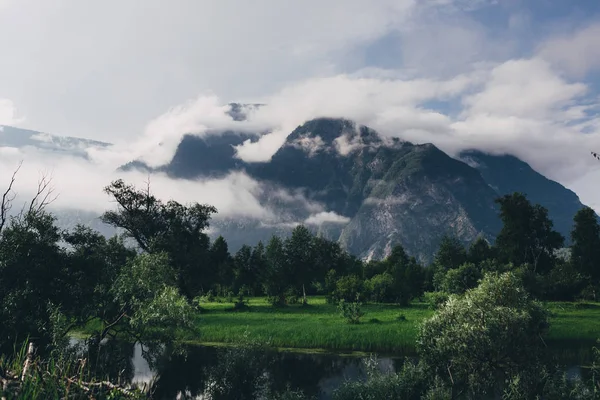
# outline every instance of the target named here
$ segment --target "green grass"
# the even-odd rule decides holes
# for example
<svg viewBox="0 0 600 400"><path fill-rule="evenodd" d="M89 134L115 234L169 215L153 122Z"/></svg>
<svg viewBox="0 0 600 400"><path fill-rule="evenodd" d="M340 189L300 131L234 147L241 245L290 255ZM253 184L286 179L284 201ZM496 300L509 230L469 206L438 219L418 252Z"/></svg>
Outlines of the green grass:
<svg viewBox="0 0 600 400"><path fill-rule="evenodd" d="M587 342L595 341L600 338L600 303L584 302L554 302L546 304L552 315L550 321L551 326L548 335L548 339L556 341Z"/></svg>
<svg viewBox="0 0 600 400"><path fill-rule="evenodd" d="M184 341L208 344L234 344L240 341L246 332L250 333L253 339L270 342L272 346L279 348L310 349L318 349L340 352L349 351L390 353L397 354L414 354L415 341L420 321L434 313L423 303L415 303L407 307L388 304L370 304L362 307L365 314L359 325L349 325L339 315L336 305L326 304L324 297L310 297L308 307L293 305L281 308L274 308L263 298L249 298L249 311L233 312L231 303L202 303L204 311L196 318L200 336L186 336ZM600 303L547 303L552 313L551 326L548 338L549 343L557 342L575 344L581 343L590 344L600 336ZM400 315L406 316L404 321L400 320Z"/></svg>
<svg viewBox="0 0 600 400"><path fill-rule="evenodd" d="M336 305L326 304L324 297L310 297L309 306L293 305L275 309L263 298L250 298L248 311L238 312L230 311L232 303L202 303L204 310L198 317L197 322L200 333L200 337L186 337L190 341L200 343L237 343L247 331L256 340L269 341L272 346L280 348L324 349L336 351L372 351L396 353L411 353L414 349L414 343L420 321L433 314L426 304L416 304L406 307L384 304L372 304L361 307L365 313L360 324L355 325L347 324L339 314ZM402 314L406 317L404 321L399 318Z"/></svg>

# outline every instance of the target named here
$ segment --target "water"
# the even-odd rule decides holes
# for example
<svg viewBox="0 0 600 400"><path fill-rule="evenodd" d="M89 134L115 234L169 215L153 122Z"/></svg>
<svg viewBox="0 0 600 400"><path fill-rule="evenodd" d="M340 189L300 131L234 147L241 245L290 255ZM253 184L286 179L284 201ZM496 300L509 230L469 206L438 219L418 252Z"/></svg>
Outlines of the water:
<svg viewBox="0 0 600 400"><path fill-rule="evenodd" d="M232 349L217 347L195 346L187 346L177 353L163 349L144 349L138 344L134 345L112 341L103 345L101 353L88 353L89 357L104 374L125 382L135 383L141 386L152 384L155 399L202 399L204 390L215 378L219 379L225 377L225 381L237 390L248 389L249 382L261 381L274 392L280 392L288 388L301 390L306 394L321 400L331 399L331 393L346 380L358 380L366 378L366 368L363 357L334 354L311 354L287 352L263 351L256 353L245 351L237 352ZM582 351L563 350L557 354L567 366L565 370L570 377L580 377L583 371L578 365L585 365L586 354ZM377 357L377 366L381 372L392 372L400 369L404 361L404 357ZM102 370L102 365L110 365L108 369ZM568 355L573 356L568 360Z"/></svg>

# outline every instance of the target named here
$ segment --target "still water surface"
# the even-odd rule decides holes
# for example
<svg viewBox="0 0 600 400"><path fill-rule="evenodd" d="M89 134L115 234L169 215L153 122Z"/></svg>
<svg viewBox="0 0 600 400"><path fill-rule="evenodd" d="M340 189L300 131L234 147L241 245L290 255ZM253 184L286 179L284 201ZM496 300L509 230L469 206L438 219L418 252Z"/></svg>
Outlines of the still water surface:
<svg viewBox="0 0 600 400"><path fill-rule="evenodd" d="M277 393L289 388L296 390L300 389L306 394L321 400L331 399L332 392L346 380L361 380L366 378L365 357L336 354L311 354L291 352L262 351L259 357L243 358L234 361L227 348L202 346L185 346L181 354L157 349L149 355L143 353L141 345L114 342L101 345L102 352L87 355L101 370L103 365L110 365L110 370L103 371L104 375L141 385L153 383L155 399L202 399L204 390L214 376L226 370L233 373L241 383L248 380L245 374L264 377L270 389ZM585 349L590 349L586 346L579 349L562 349L557 355L570 377L581 376L582 370L578 365L585 365L587 356ZM405 357L379 356L377 360L377 366L381 372L392 372L401 369Z"/></svg>

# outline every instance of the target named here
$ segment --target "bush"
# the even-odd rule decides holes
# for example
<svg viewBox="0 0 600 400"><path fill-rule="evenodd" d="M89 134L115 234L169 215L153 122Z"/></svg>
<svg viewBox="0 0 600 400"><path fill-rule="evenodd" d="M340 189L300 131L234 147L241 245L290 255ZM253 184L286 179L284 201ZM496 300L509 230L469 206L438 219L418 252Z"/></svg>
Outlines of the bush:
<svg viewBox="0 0 600 400"><path fill-rule="evenodd" d="M424 293L425 301L428 304L431 309L437 309L447 301L449 297L448 293L437 291L439 292L428 292Z"/></svg>
<svg viewBox="0 0 600 400"><path fill-rule="evenodd" d="M342 317L345 318L348 323L353 324L357 324L360 322L360 318L365 315L364 314L361 309L360 303L356 302L348 303L343 299L339 301L338 309Z"/></svg>
<svg viewBox="0 0 600 400"><path fill-rule="evenodd" d="M452 269L447 271L441 283L441 290L450 294L462 294L467 290L476 287L481 277L481 272L473 263L465 263L456 269Z"/></svg>
<svg viewBox="0 0 600 400"><path fill-rule="evenodd" d="M391 302L395 301L396 297L396 293L394 293L394 279L390 274L386 272L387 273L378 274L374 276L369 280L365 284L367 288L366 290L370 293L372 301L377 302Z"/></svg>
<svg viewBox="0 0 600 400"><path fill-rule="evenodd" d="M548 328L548 313L539 302L532 300L524 287L521 279L515 274L510 272L502 274L487 274L477 288L468 290L463 297L451 296L434 316L424 321L421 326L417 341L417 349L422 361L437 375L449 380L460 389L464 389L475 394L485 394L499 382L503 382L516 374L538 369L545 352L545 345L542 339Z"/></svg>
<svg viewBox="0 0 600 400"><path fill-rule="evenodd" d="M383 374L377 370L377 365L376 360L367 360L367 375L368 377L366 381L349 381L342 384L339 388L334 391L333 396L333 400L353 400L357 399L366 400L395 399L421 399L432 385L430 380L421 365L407 361L398 373ZM436 399L442 399L438 397L432 397Z"/></svg>
<svg viewBox="0 0 600 400"><path fill-rule="evenodd" d="M358 276L354 275L348 275L340 278L336 281L335 290L332 294L332 298L336 301L343 300L349 302L353 301L364 302L365 298L365 290L363 282Z"/></svg>

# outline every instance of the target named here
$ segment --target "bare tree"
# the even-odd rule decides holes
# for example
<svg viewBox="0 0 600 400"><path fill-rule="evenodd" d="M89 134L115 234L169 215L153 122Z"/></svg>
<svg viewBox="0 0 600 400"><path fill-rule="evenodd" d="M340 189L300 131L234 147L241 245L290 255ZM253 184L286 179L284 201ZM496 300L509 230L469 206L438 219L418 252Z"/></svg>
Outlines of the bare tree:
<svg viewBox="0 0 600 400"><path fill-rule="evenodd" d="M3 194L0 206L0 231L1 233L6 223L8 218L8 214L12 208L14 199L16 198L16 192L14 192L13 187L16 180L17 173L18 173L22 165L22 160L13 173L11 179L7 188Z"/></svg>
<svg viewBox="0 0 600 400"><path fill-rule="evenodd" d="M26 212L30 214L36 214L44 209L58 198L58 194L54 195L54 188L51 184L53 179L45 172L43 172L40 177L38 181L38 185L37 190L35 194L29 204L28 210L23 209L22 212Z"/></svg>

